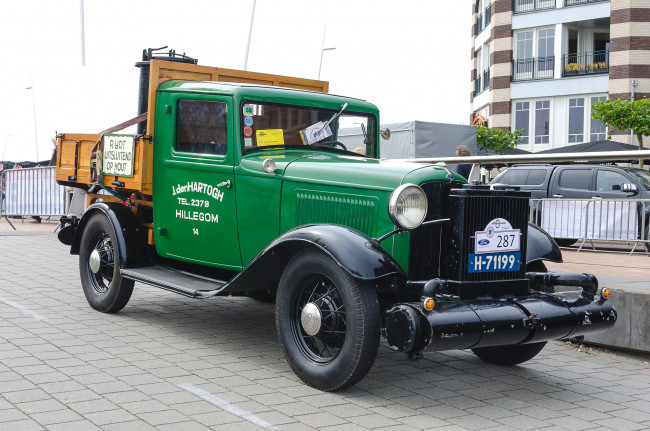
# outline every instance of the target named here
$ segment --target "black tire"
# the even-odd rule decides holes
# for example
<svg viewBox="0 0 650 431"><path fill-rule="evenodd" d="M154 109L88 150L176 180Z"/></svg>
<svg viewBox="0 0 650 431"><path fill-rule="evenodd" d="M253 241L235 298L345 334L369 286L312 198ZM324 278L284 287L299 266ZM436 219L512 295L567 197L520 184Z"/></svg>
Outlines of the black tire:
<svg viewBox="0 0 650 431"><path fill-rule="evenodd" d="M373 286L360 284L327 255L317 250L307 250L296 255L286 267L279 284L276 303L276 325L279 339L282 344L285 356L294 372L308 385L326 391L340 390L356 383L366 375L372 366L378 350L380 334L380 316L378 298ZM306 321L304 325L301 320L302 315Z"/></svg>
<svg viewBox="0 0 650 431"><path fill-rule="evenodd" d="M544 261L533 261L535 262L528 263L526 266L526 272L548 272L548 270L546 266L543 262Z"/></svg>
<svg viewBox="0 0 650 431"><path fill-rule="evenodd" d="M123 279L120 272L120 257L115 231L110 221L102 214L95 214L88 222L84 230L81 242L79 258L80 276L84 293L88 302L92 308L105 313L116 313L126 306L131 296L134 284L133 280Z"/></svg>
<svg viewBox="0 0 650 431"><path fill-rule="evenodd" d="M519 345L504 346L477 348L473 349L472 350L475 355L486 362L499 365L511 366L525 362L533 358L543 349L547 342L537 342L539 343L534 343Z"/></svg>
<svg viewBox="0 0 650 431"><path fill-rule="evenodd" d="M555 242L561 247L568 247L576 243L577 241L576 239L566 238L554 238Z"/></svg>

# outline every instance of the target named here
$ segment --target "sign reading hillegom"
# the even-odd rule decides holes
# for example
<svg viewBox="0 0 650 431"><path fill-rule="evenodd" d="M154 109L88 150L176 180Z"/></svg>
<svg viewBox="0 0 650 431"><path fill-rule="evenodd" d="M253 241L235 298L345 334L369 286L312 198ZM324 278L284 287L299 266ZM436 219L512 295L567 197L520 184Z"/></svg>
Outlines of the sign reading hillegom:
<svg viewBox="0 0 650 431"><path fill-rule="evenodd" d="M102 175L111 175L129 177L133 177L134 155L134 135L108 134L104 136Z"/></svg>

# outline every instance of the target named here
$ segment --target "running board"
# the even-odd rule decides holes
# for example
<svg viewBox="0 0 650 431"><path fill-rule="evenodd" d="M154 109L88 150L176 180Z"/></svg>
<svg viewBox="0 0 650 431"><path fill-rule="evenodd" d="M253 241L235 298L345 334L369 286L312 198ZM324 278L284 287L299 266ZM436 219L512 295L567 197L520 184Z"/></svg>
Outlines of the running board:
<svg viewBox="0 0 650 431"><path fill-rule="evenodd" d="M218 294L226 284L226 282L197 275L161 266L156 265L147 267L123 269L121 271L123 277L129 279L140 282L189 297L194 298L206 298L214 296Z"/></svg>

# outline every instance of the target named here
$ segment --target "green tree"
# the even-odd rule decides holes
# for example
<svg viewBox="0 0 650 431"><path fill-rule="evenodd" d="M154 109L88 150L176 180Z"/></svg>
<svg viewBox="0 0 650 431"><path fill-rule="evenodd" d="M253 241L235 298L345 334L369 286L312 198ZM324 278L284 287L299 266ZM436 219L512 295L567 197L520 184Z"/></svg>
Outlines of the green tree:
<svg viewBox="0 0 650 431"><path fill-rule="evenodd" d="M643 136L650 136L650 99L641 99L636 101L622 100L606 100L592 103L592 118L596 119L609 126L610 130L616 130L623 131L632 129L638 140L639 150L643 150ZM643 160L639 160L640 167L643 168Z"/></svg>
<svg viewBox="0 0 650 431"><path fill-rule="evenodd" d="M513 132L508 131L504 131L500 129L491 129L483 125L477 125L477 144L479 149L484 150L491 150L499 154L503 154L506 150L514 149L521 140L521 135L525 132L522 130L517 130Z"/></svg>

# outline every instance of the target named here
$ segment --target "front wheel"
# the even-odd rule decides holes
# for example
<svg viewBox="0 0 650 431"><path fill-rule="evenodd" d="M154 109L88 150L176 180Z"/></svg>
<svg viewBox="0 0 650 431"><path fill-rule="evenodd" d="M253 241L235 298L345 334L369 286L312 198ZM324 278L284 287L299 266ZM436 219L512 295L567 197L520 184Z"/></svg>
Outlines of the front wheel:
<svg viewBox="0 0 650 431"><path fill-rule="evenodd" d="M472 349L473 353L483 361L499 365L511 366L525 362L533 358L543 349L547 342L539 342L537 343L533 343L520 345L502 346L478 348Z"/></svg>
<svg viewBox="0 0 650 431"><path fill-rule="evenodd" d="M133 291L134 281L122 278L120 270L120 264L122 257L119 252L115 231L107 217L102 214L95 214L88 222L82 236L79 258L80 276L84 293L89 304L96 310L107 313L115 313L121 310L128 302Z"/></svg>
<svg viewBox="0 0 650 431"><path fill-rule="evenodd" d="M380 333L379 305L376 293L372 286L361 285L337 264L332 258L317 250L310 250L299 253L291 260L285 269L278 288L276 306L276 323L278 335L286 357L293 371L307 384L321 390L332 391L349 387L363 378L371 368L378 350Z"/></svg>

